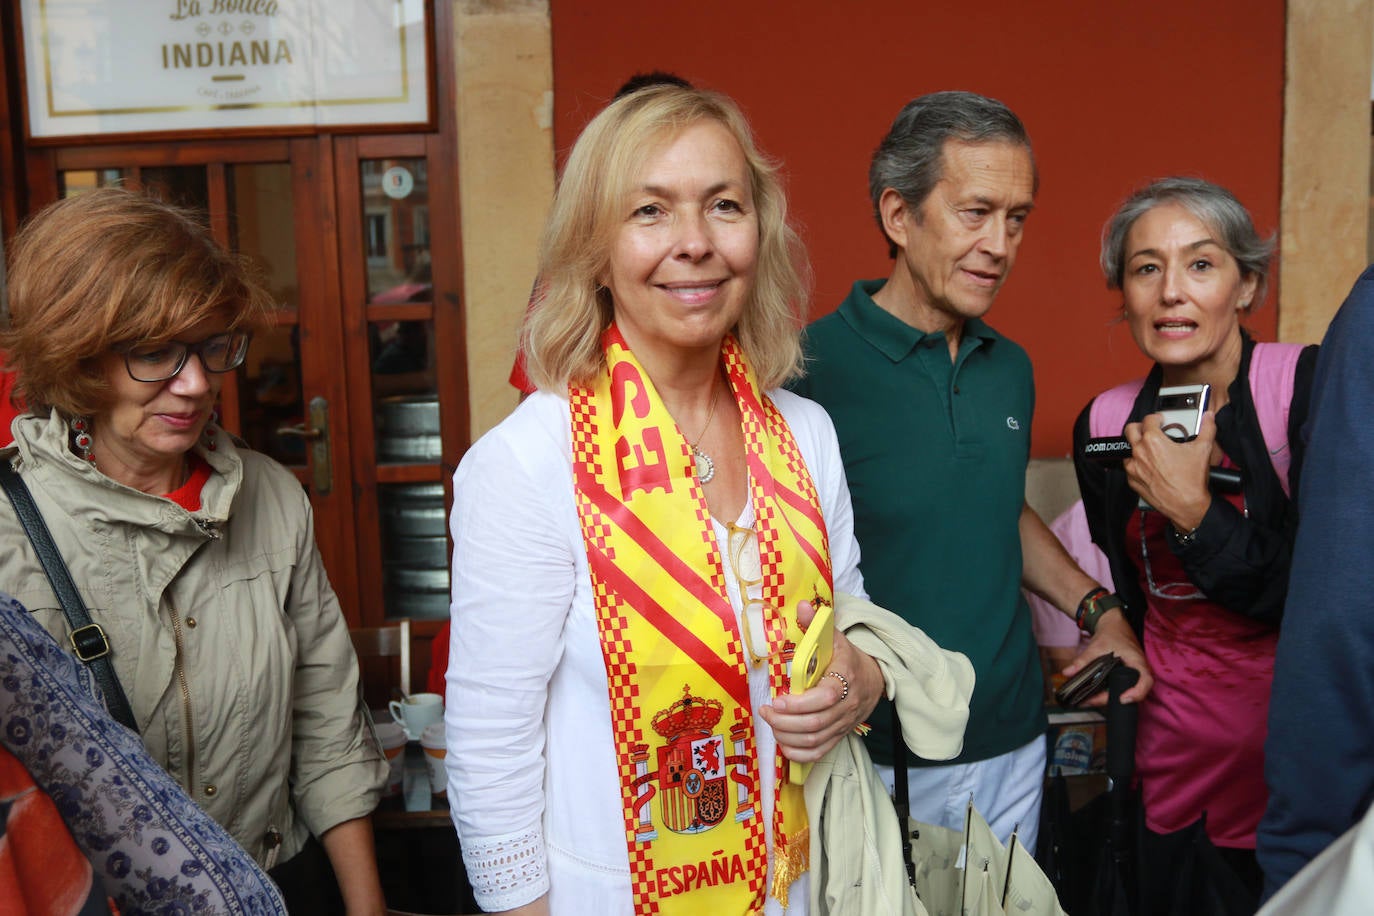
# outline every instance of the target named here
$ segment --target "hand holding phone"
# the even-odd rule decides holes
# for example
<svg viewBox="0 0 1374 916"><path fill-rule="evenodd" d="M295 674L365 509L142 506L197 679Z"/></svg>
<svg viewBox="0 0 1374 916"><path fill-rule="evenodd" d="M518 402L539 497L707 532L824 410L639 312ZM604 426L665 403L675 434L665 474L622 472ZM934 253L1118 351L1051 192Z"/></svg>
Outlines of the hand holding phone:
<svg viewBox="0 0 1374 916"><path fill-rule="evenodd" d="M1160 389L1155 404L1155 412L1161 414L1161 430L1177 442L1186 442L1196 438L1201 429L1202 417L1210 402L1210 384L1205 384L1165 387Z"/></svg>
<svg viewBox="0 0 1374 916"><path fill-rule="evenodd" d="M795 648L792 661L789 690L793 694L800 694L817 685L828 670L832 659L834 646L834 613L830 604L817 601L812 604L815 608L815 616ZM789 761L789 781L795 785L803 785L812 765L808 762Z"/></svg>

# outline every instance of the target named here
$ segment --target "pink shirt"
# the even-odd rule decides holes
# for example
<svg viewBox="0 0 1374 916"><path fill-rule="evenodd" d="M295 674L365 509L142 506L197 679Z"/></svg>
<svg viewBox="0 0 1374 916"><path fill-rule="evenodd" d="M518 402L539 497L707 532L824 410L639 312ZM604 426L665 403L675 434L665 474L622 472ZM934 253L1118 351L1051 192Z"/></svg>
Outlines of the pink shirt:
<svg viewBox="0 0 1374 916"><path fill-rule="evenodd" d="M1147 826L1158 834L1184 829L1206 812L1208 836L1216 846L1254 849L1256 828L1268 798L1263 776L1263 750L1278 628L1229 612L1195 590L1168 545L1167 521L1156 511L1137 512L1128 526L1127 541L1133 551L1140 551L1142 518L1147 551L1136 555L1148 604L1144 622L1144 650L1156 678L1152 694L1140 707L1136 759Z"/></svg>
<svg viewBox="0 0 1374 916"><path fill-rule="evenodd" d="M1103 586L1114 591L1109 560L1092 539L1083 502L1081 498L1053 520L1049 527L1071 556L1085 572ZM1081 651L1087 645L1088 637L1081 633L1073 619L1044 599L1026 590L1026 596L1032 617L1032 628L1038 645L1044 647L1071 647Z"/></svg>

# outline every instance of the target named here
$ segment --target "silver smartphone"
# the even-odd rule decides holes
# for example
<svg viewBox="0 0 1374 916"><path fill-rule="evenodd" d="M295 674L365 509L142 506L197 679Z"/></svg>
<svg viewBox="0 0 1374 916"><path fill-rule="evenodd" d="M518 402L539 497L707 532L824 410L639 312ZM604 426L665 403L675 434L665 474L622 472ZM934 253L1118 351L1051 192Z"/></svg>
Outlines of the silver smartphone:
<svg viewBox="0 0 1374 916"><path fill-rule="evenodd" d="M1160 388L1155 405L1155 412L1161 414L1162 429L1164 433L1179 442L1189 441L1196 437L1200 429L1203 413L1207 410L1210 399L1210 385L1206 384L1191 385Z"/></svg>

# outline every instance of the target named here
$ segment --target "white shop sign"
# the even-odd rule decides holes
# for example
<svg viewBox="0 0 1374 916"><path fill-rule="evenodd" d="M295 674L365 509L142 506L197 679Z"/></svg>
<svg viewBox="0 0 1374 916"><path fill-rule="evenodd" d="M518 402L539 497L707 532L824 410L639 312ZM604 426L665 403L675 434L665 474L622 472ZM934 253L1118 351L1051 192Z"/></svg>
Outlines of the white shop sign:
<svg viewBox="0 0 1374 916"><path fill-rule="evenodd" d="M21 0L29 131L34 138L143 132L283 128L296 130L347 125L422 124L430 121L425 0Z"/></svg>

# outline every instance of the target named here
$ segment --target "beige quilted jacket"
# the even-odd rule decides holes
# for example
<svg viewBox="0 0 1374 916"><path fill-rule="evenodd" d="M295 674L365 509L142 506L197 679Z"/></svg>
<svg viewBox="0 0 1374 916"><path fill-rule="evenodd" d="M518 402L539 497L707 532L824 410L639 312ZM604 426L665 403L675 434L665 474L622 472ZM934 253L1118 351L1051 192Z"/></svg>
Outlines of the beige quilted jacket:
<svg viewBox="0 0 1374 916"><path fill-rule="evenodd" d="M343 616L319 558L307 496L291 473L263 456L237 447L220 431L214 452L200 452L214 471L203 491L202 509L192 514L171 502L118 485L68 450L66 426L56 414L48 418L24 417L15 423L16 444L0 452L25 480L92 615L108 634L115 667L149 751L208 813L261 863L293 857L308 836L373 811L388 771L359 700L357 663ZM66 646L69 626L8 499L0 496L0 585L21 602ZM283 837L277 856L271 856L271 831Z"/></svg>

